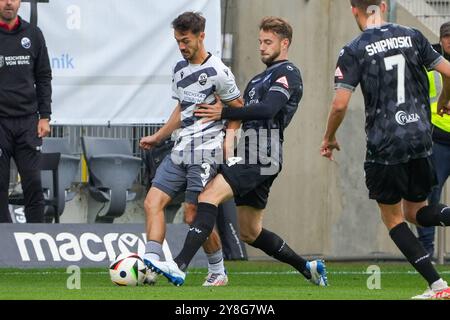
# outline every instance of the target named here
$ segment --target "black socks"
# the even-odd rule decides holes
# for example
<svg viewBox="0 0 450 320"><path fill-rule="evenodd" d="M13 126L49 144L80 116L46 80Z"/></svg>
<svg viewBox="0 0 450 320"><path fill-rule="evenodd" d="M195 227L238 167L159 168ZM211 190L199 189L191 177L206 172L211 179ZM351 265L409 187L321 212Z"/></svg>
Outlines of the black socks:
<svg viewBox="0 0 450 320"><path fill-rule="evenodd" d="M389 233L392 239L403 254L412 265L426 280L430 285L441 278L433 266L429 256L419 241L415 236L406 223L404 222L394 227Z"/></svg>
<svg viewBox="0 0 450 320"><path fill-rule="evenodd" d="M437 204L435 205L429 205L422 208L418 211L416 217L417 221L422 227L441 226L450 226L450 209L448 206L441 204Z"/></svg>
<svg viewBox="0 0 450 320"><path fill-rule="evenodd" d="M290 264L292 266L305 276L308 280L312 277L309 271L306 267L307 261L297 254L288 246L284 240L274 233L267 230L263 228L261 232L255 241L250 245L261 250L267 254L282 262Z"/></svg>
<svg viewBox="0 0 450 320"><path fill-rule="evenodd" d="M186 270L190 262L196 253L211 233L214 227L218 213L218 207L208 203L199 203L197 209L197 213L192 224L189 226L189 230L185 240L183 248L179 254L174 260L182 271Z"/></svg>

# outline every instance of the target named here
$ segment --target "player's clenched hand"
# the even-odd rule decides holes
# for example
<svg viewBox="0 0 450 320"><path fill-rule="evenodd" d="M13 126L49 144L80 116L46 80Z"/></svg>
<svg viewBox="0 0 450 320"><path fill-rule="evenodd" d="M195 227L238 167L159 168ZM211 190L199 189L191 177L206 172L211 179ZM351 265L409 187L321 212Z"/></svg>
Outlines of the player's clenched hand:
<svg viewBox="0 0 450 320"><path fill-rule="evenodd" d="M142 149L147 150L155 146L159 143L159 140L154 136L156 135L150 135L152 136L148 136L141 138L139 145Z"/></svg>
<svg viewBox="0 0 450 320"><path fill-rule="evenodd" d="M223 106L219 96L215 94L216 102L213 104L197 104L196 108L194 111L194 115L198 117L202 117L202 123L210 122L211 121L216 121L221 119Z"/></svg>
<svg viewBox="0 0 450 320"><path fill-rule="evenodd" d="M320 152L322 156L327 158L331 160L332 161L334 161L333 154L333 150L335 149L339 151L340 151L340 147L337 141L335 140L331 141L324 139L320 148Z"/></svg>

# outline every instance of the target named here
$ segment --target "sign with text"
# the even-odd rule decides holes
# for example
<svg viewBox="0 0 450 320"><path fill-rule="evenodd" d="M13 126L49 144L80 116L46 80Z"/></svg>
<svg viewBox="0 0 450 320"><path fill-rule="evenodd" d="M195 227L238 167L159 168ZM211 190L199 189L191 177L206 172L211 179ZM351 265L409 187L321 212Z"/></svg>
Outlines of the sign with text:
<svg viewBox="0 0 450 320"><path fill-rule="evenodd" d="M142 0L29 0L23 1L19 13L23 19L36 23L42 30L48 47L53 74L53 123L58 124L87 125L160 123L168 119L176 104L171 95L172 67L182 58L173 34L171 23L178 15L186 11L200 11L207 20L205 46L213 54L221 56L221 29L220 0L168 0L164 1Z"/></svg>
<svg viewBox="0 0 450 320"><path fill-rule="evenodd" d="M135 252L142 256L144 254L146 240L144 224L0 224L0 267L66 267L70 265L77 265L83 267L107 267L118 254L125 252ZM188 230L188 226L184 224L167 224L167 237L163 247L166 258L171 258L180 252ZM199 250L190 266L207 267L207 260L203 250Z"/></svg>

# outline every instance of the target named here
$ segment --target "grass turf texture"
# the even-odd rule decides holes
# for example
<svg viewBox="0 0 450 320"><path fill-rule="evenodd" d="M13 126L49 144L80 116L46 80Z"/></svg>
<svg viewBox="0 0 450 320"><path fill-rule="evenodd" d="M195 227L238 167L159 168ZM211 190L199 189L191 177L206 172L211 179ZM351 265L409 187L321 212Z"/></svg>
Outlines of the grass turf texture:
<svg viewBox="0 0 450 320"><path fill-rule="evenodd" d="M0 300L31 299L45 300L49 299L78 300L128 299L135 300L147 299L154 300L337 300L404 300L423 292L427 284L407 263L378 263L374 262L362 263L327 263L329 286L325 288L314 286L287 265L274 262L225 262L229 275L229 285L225 287L206 288L202 286L207 269L190 269L185 284L181 287L175 287L160 275L156 286L124 287L115 286L110 280L107 268L94 269L90 268L81 269L81 289L67 289L67 280L71 274L66 273L66 269L0 269ZM378 265L381 270L381 290L369 290L366 285L370 276L366 271L369 265ZM450 265L437 267L444 279L450 280Z"/></svg>

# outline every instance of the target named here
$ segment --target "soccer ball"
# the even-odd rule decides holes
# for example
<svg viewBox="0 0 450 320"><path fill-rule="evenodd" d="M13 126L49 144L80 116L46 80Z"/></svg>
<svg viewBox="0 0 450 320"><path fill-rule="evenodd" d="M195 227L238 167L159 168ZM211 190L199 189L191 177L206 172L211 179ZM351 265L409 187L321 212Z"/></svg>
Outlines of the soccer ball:
<svg viewBox="0 0 450 320"><path fill-rule="evenodd" d="M134 253L120 253L116 258L111 264L109 268L110 277L112 282L117 285L122 286L134 286L143 285L146 276L147 268L142 259L138 254Z"/></svg>

